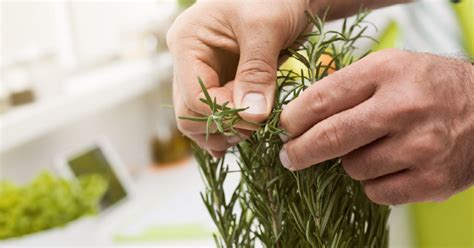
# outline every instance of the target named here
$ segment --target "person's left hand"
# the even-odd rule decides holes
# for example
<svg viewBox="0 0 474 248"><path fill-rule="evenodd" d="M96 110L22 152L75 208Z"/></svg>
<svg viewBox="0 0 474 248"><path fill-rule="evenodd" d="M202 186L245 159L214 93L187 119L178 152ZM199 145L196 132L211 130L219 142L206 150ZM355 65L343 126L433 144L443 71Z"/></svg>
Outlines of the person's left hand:
<svg viewBox="0 0 474 248"><path fill-rule="evenodd" d="M292 139L285 144L280 154L280 158L285 167L291 170L299 170L332 158L341 157L343 166L349 176L356 180L362 181L367 196L376 203L395 205L405 203L446 199L455 193L470 187L474 182L474 70L472 65L464 61L397 50L389 50L372 54L358 62L316 83L286 107L281 115L281 127L287 131Z"/></svg>

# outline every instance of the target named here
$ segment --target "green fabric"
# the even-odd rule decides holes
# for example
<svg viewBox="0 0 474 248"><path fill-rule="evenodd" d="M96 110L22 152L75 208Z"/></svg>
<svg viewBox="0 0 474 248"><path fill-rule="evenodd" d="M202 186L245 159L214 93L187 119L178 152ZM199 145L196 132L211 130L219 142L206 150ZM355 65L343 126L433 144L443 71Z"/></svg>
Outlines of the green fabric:
<svg viewBox="0 0 474 248"><path fill-rule="evenodd" d="M156 227L152 227L148 229L141 233L133 235L119 234L115 235L114 240L118 243L132 243L149 242L172 241L190 241L194 240L207 239L212 236L212 231L204 226L199 224L192 223L190 224L185 224L169 225Z"/></svg>
<svg viewBox="0 0 474 248"><path fill-rule="evenodd" d="M378 42L372 49L372 51L378 51L389 48L393 48L397 46L398 39L400 36L400 31L398 26L396 22L392 21L384 31L378 40Z"/></svg>
<svg viewBox="0 0 474 248"><path fill-rule="evenodd" d="M465 40L465 45L466 49L471 57L474 57L474 0L465 0L460 3L453 6L458 16L462 31L463 31Z"/></svg>
<svg viewBox="0 0 474 248"><path fill-rule="evenodd" d="M412 207L416 245L416 247L425 248L470 248L474 247L474 187L469 190L454 196L448 201L441 203L431 203L417 204Z"/></svg>

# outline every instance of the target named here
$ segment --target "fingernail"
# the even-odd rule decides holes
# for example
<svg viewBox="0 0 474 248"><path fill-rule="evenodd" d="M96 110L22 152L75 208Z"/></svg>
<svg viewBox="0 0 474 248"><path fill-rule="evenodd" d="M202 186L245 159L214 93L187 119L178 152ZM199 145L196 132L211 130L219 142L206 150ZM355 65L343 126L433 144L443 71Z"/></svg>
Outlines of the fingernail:
<svg viewBox="0 0 474 248"><path fill-rule="evenodd" d="M228 143L233 145L237 144L241 142L241 138L239 136L235 135L233 136L227 137L227 141Z"/></svg>
<svg viewBox="0 0 474 248"><path fill-rule="evenodd" d="M291 164L287 153L285 150L286 149L282 149L279 154L280 160L283 166L288 169L291 170L292 170Z"/></svg>
<svg viewBox="0 0 474 248"><path fill-rule="evenodd" d="M282 143L286 143L288 142L290 138L288 134L284 133L280 133L279 135L280 139L284 142Z"/></svg>
<svg viewBox="0 0 474 248"><path fill-rule="evenodd" d="M244 97L242 101L242 107L248 107L248 109L244 112L251 114L265 114L267 109L267 104L266 99L264 95L259 93L249 93L244 96Z"/></svg>

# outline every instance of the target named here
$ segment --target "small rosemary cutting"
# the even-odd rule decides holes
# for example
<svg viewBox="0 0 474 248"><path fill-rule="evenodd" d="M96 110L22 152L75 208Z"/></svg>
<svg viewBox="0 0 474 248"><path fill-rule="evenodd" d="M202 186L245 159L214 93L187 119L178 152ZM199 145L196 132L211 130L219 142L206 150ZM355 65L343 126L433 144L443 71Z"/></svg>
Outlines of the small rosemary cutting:
<svg viewBox="0 0 474 248"><path fill-rule="evenodd" d="M238 157L240 182L230 195L224 191L224 185L230 172L224 158L215 159L207 152L195 146L194 153L201 170L206 187L201 196L218 231L214 236L217 247L252 247L256 246L285 248L290 247L388 247L388 229L387 222L390 211L388 207L371 203L364 194L360 183L351 179L342 168L340 159L333 159L297 172L290 172L284 168L279 160L279 153L283 144L279 137L285 131L278 128L279 117L283 106L291 101L312 84L327 76L331 70L338 70L361 58L354 55L356 40L363 38L371 38L364 35L368 26L364 19L368 13L362 11L350 25L346 19L339 32L324 30L324 21L318 17L308 14L309 24L314 26L313 31L302 34L298 42L299 49L287 49L285 52L304 66L300 71L280 69L278 73L276 96L273 110L267 120L259 125L258 130L247 140L242 142L229 151ZM209 96L203 82L198 80L206 97L200 100L211 108L210 116L194 118L180 117L187 120L205 122L207 126L207 134L215 126L218 133L226 135L238 135L234 127L241 119L238 113L245 110L228 108L227 103L219 104ZM330 56L330 63L321 62L322 56Z"/></svg>

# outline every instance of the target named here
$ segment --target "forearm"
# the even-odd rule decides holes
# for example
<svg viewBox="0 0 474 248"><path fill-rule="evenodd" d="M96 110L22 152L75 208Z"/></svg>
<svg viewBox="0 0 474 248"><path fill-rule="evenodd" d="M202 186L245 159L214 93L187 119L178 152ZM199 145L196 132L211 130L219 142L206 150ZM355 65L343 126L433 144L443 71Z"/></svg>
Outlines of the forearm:
<svg viewBox="0 0 474 248"><path fill-rule="evenodd" d="M357 13L361 8L374 9L384 7L401 3L407 3L412 1L410 0L310 0L310 6L313 12L321 17L328 9L327 19L331 20L345 17L350 16Z"/></svg>

